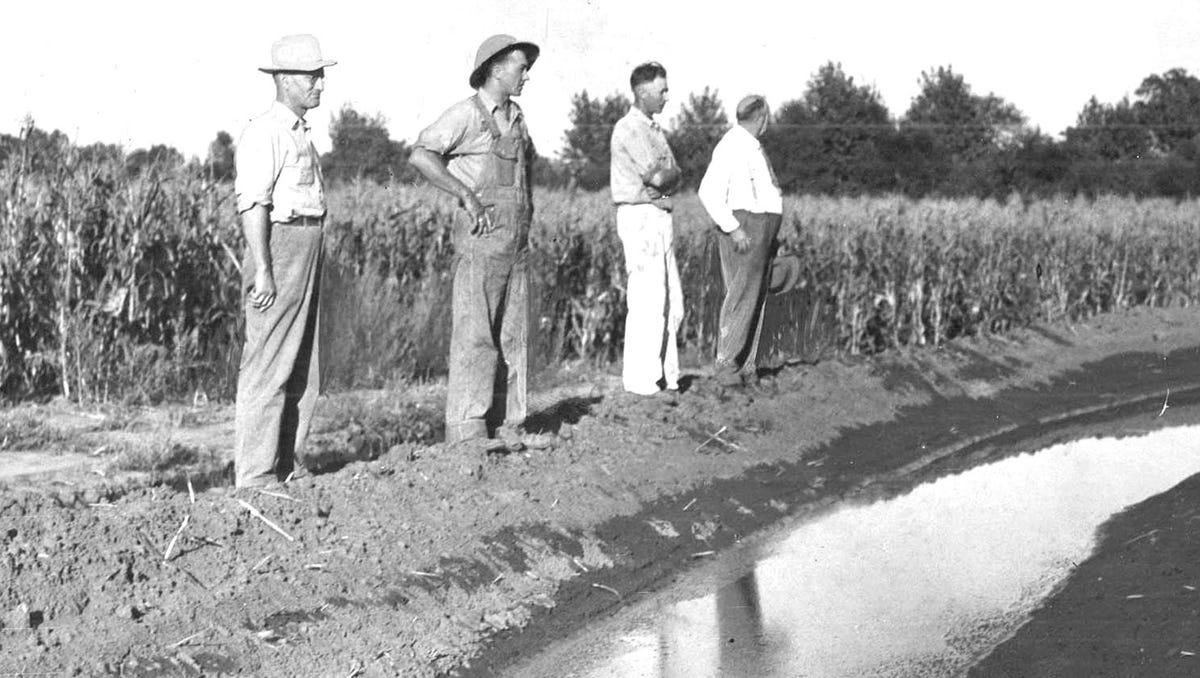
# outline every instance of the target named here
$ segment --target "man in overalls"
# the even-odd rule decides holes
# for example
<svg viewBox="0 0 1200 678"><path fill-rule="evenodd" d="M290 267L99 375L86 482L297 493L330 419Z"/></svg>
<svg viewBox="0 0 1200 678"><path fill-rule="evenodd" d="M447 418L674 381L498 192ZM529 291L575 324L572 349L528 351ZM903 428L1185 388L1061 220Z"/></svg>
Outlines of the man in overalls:
<svg viewBox="0 0 1200 678"><path fill-rule="evenodd" d="M337 63L322 57L317 39L310 35L289 35L272 44L271 63L259 69L272 75L277 97L268 111L250 121L237 143L235 197L247 244L242 272L246 326L236 396L235 470L237 487L255 487L286 479L292 474L303 451L319 391L318 304L322 256L322 235L326 206L318 154L311 143L305 113L319 105L324 85L324 68Z"/></svg>
<svg viewBox="0 0 1200 678"><path fill-rule="evenodd" d="M445 423L447 443L479 441L489 450L489 432L511 445L522 443L519 427L526 417L528 306L528 234L532 216L532 193L530 181L533 148L520 107L511 98L520 95L531 67L540 53L537 45L498 34L485 40L478 50L469 82L476 94L449 107L438 120L423 130L414 144L410 162L433 185L458 199L464 214L455 222L453 236L456 258L452 295L453 315Z"/></svg>

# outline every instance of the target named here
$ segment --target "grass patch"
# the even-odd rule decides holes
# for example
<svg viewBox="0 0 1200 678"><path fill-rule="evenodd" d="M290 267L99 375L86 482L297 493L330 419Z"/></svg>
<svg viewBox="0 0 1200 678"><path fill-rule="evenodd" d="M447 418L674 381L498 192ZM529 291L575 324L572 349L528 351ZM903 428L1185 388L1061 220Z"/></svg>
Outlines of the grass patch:
<svg viewBox="0 0 1200 678"><path fill-rule="evenodd" d="M109 468L114 470L138 472L152 472L157 473L197 464L204 458L212 455L204 455L194 447L168 441L153 443L128 443L116 450Z"/></svg>
<svg viewBox="0 0 1200 678"><path fill-rule="evenodd" d="M35 450L59 447L67 437L57 428L48 425L36 417L24 414L6 416L0 423L0 452L12 450Z"/></svg>

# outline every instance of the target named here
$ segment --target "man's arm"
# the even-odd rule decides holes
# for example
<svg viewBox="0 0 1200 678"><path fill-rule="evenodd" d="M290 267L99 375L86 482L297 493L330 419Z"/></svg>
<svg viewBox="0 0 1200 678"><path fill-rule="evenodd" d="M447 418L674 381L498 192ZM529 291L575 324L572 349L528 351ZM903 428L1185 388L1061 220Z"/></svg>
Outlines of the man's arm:
<svg viewBox="0 0 1200 678"><path fill-rule="evenodd" d="M651 189L653 198L670 194L676 188L681 175L671 158L660 158L655 153L650 142L638 128L631 126L616 129L612 141L612 155L633 168L643 185Z"/></svg>
<svg viewBox="0 0 1200 678"><path fill-rule="evenodd" d="M466 210L474 225L472 231L473 235L483 230L490 230L489 218L483 204L469 187L450 173L442 156L422 147L413 147L409 162L428 181L437 188L457 198Z"/></svg>
<svg viewBox="0 0 1200 678"><path fill-rule="evenodd" d="M670 162L659 161L641 176L643 183L664 195L669 195L675 191L681 178L681 171Z"/></svg>
<svg viewBox="0 0 1200 678"><path fill-rule="evenodd" d="M267 208L260 203L256 203L241 213L242 226L248 249L255 268L255 279L252 287L247 296L252 306L264 312L272 306L276 296L276 289L273 274L269 243L269 214Z"/></svg>
<svg viewBox="0 0 1200 678"><path fill-rule="evenodd" d="M259 123L251 122L239 139L235 159L235 193L236 207L240 215L247 248L255 269L255 278L247 297L253 307L265 311L273 305L277 291L273 275L273 264L270 252L270 213L274 190L283 160L282 152L273 135Z"/></svg>
<svg viewBox="0 0 1200 678"><path fill-rule="evenodd" d="M698 196L706 210L721 230L733 239L735 251L740 253L748 250L751 244L749 236L740 225L728 203L729 186L733 178L733 168L728 146L719 143L713 152L712 158L698 190Z"/></svg>
<svg viewBox="0 0 1200 678"><path fill-rule="evenodd" d="M738 228L738 223L728 203L728 197L730 178L730 169L725 148L719 143L714 149L710 162L701 181L697 194L702 204L712 219L724 233L728 233Z"/></svg>

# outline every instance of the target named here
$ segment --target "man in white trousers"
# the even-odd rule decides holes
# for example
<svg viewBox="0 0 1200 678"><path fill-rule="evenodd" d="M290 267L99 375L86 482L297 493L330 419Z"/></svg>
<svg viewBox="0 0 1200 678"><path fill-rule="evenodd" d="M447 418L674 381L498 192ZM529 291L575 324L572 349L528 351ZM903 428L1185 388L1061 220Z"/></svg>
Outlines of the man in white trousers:
<svg viewBox="0 0 1200 678"><path fill-rule="evenodd" d="M626 293L627 307L623 362L623 386L626 391L646 397L678 389L679 371L677 333L683 317L682 294L674 249L671 194L678 188L680 172L664 132L652 118L662 111L667 99L668 87L666 69L655 61L638 65L631 73L630 84L635 98L633 107L614 127L611 139L611 189L616 211L618 233L623 245L628 276Z"/></svg>

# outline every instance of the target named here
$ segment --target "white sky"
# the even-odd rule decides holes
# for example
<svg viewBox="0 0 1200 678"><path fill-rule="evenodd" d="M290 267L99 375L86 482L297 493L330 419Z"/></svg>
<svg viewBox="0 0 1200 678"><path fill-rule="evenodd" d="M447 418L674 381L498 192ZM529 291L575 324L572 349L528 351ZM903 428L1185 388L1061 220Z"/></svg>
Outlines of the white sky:
<svg viewBox="0 0 1200 678"><path fill-rule="evenodd" d="M327 150L329 116L348 101L363 114L383 113L393 138L410 140L448 104L470 93L466 82L477 44L488 34L506 32L538 43L543 51L520 100L541 153L552 156L561 148L571 94L585 88L595 96L626 90L631 66L652 58L667 66L673 99L665 113L669 121L688 93L714 86L728 107L751 90L765 94L773 104L800 97L810 76L826 61L837 61L856 82L876 86L894 117L906 112L923 70L951 64L980 95L992 92L1012 102L1042 131L1056 135L1072 123L1090 95L1108 103L1133 92L1145 76L1179 66L1200 76L1200 0L989 0L868 0L700 3L696 0L444 0L407 4L403 2L207 0L203 2L36 0L6 3L0 57L8 66L0 108L0 132L14 134L27 113L44 129L61 129L80 142L106 141L131 149L167 142L189 155L202 155L219 129L238 135L247 118L265 109L274 95L268 77L255 69L268 60L270 43L283 33L316 33L327 57L340 62L328 70L323 106L310 114L320 151Z"/></svg>

